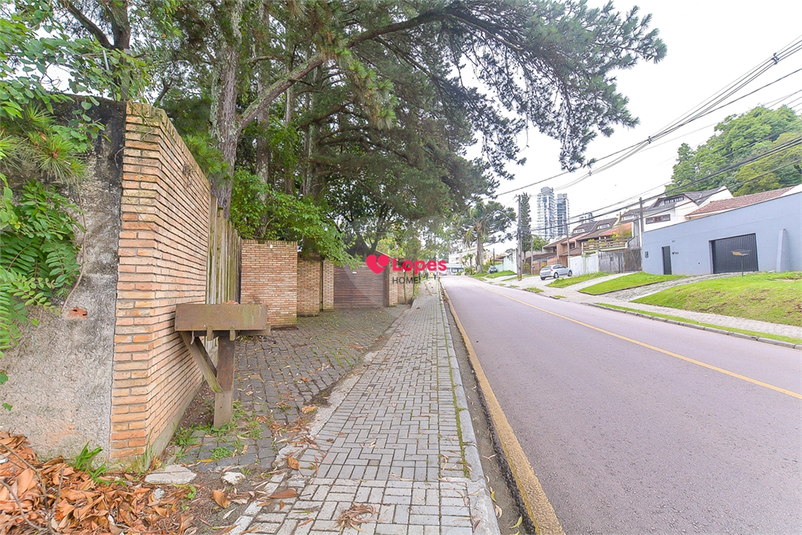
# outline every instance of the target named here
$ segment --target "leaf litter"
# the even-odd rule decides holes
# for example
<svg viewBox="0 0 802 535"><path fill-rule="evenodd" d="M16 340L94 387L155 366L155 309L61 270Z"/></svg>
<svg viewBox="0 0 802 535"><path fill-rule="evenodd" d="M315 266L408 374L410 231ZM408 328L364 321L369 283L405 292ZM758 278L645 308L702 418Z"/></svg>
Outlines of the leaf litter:
<svg viewBox="0 0 802 535"><path fill-rule="evenodd" d="M43 463L38 460L25 437L0 431L0 452L7 460L0 467L0 535L26 535L44 532L70 534L94 535L147 533L153 535L190 535L196 531L191 528L193 517L181 510L181 505L185 502L190 491L188 487L172 487L157 499L154 492L159 486L136 481L128 475L115 481L107 481L93 477L88 473L74 468L59 457Z"/></svg>

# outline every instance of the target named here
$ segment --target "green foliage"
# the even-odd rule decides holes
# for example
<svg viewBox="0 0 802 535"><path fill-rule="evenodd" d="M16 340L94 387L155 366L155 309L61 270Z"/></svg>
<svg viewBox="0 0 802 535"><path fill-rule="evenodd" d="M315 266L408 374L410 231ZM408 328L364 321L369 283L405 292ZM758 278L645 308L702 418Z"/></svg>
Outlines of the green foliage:
<svg viewBox="0 0 802 535"><path fill-rule="evenodd" d="M73 243L75 228L81 228L68 212L78 210L69 200L57 193L54 189L32 180L25 185L17 201L11 208L11 219L16 220L16 225L8 225L0 231L0 352L13 346L21 334L19 325L28 320L26 307L31 305L54 309L54 299L66 295L80 270L76 259L78 247Z"/></svg>
<svg viewBox="0 0 802 535"><path fill-rule="evenodd" d="M544 239L539 236L535 235L532 239L532 243L531 250L534 251L542 251L545 246L549 243L548 240Z"/></svg>
<svg viewBox="0 0 802 535"><path fill-rule="evenodd" d="M108 483L108 482L100 478L108 469L105 463L102 464L96 468L93 467L95 457L103 450L100 446L90 451L86 443L81 452L76 459L73 465L76 470L87 472L95 483Z"/></svg>
<svg viewBox="0 0 802 535"><path fill-rule="evenodd" d="M255 175L241 169L235 174L232 198L231 220L243 238L250 239L298 241L304 252L311 254L317 253L336 262L346 262L350 259L343 249L343 243L333 222L328 220L323 210L313 204L311 200L301 199L275 190Z"/></svg>
<svg viewBox="0 0 802 535"><path fill-rule="evenodd" d="M186 145L196 162L207 177L209 181L213 183L226 177L229 172L229 167L220 151L214 147L213 141L207 133L186 134L183 138Z"/></svg>
<svg viewBox="0 0 802 535"><path fill-rule="evenodd" d="M214 448L211 452L211 460L218 461L225 458L233 457L235 452L226 447L219 446Z"/></svg>
<svg viewBox="0 0 802 535"><path fill-rule="evenodd" d="M137 95L143 91L149 80L145 63L122 50L104 47L95 39L80 36L63 24L56 10L63 8L58 3L47 0L18 0L0 4L0 119L20 117L25 107L33 104L42 105L52 113L52 103L72 100L57 87L60 76L52 71L53 65L66 72L70 90L74 93L109 97L118 100ZM98 101L91 97L77 113L73 126L78 128L77 134L83 135L82 129L93 122L84 112Z"/></svg>
<svg viewBox="0 0 802 535"><path fill-rule="evenodd" d="M735 196L765 191L802 183L802 167L798 161L802 155L800 144L780 148L783 143L793 142L802 136L802 118L789 108L784 106L774 111L760 106L740 116L730 116L716 126L716 134L695 149L684 143L678 148L678 160L674 167L671 184L667 189L673 193L704 190L727 186ZM709 179L705 177L739 163L765 154L773 149L777 151L750 164L727 171Z"/></svg>
<svg viewBox="0 0 802 535"><path fill-rule="evenodd" d="M512 239L512 235L506 231L515 222L515 211L511 208L506 207L496 201L486 202L479 200L455 221L455 226L458 237L468 244L476 244L476 263L477 271L481 274L484 262L483 253L485 244Z"/></svg>

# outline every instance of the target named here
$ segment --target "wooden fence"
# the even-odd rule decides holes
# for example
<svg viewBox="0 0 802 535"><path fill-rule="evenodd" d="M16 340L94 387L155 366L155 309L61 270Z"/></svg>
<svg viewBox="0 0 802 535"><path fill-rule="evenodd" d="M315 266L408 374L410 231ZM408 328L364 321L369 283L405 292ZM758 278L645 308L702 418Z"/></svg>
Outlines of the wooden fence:
<svg viewBox="0 0 802 535"><path fill-rule="evenodd" d="M209 224L209 252L207 264L207 296L206 303L211 304L219 304L231 301L240 302L240 279L242 242L232 223L224 215L222 209L218 209L216 198L212 197L210 205Z"/></svg>

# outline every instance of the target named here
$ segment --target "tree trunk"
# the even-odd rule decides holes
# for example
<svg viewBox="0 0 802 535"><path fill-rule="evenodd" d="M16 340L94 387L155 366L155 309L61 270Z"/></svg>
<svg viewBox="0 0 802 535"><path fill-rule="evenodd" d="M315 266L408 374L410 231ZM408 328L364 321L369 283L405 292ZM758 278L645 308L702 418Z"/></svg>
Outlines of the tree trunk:
<svg viewBox="0 0 802 535"><path fill-rule="evenodd" d="M483 237L481 232L477 232L477 254L476 252L477 272L482 274L483 270L484 249L483 246Z"/></svg>
<svg viewBox="0 0 802 535"><path fill-rule="evenodd" d="M256 175L266 184L271 184L271 150L270 141L267 135L269 128L269 107L265 107L259 113L256 119L262 132L256 140L255 169ZM260 62L257 72L257 94L260 94L269 83L269 62ZM265 0L262 4L261 17L261 22L264 28L270 28L270 20L269 3ZM264 53L268 52L265 48Z"/></svg>
<svg viewBox="0 0 802 535"><path fill-rule="evenodd" d="M218 206L223 209L227 218L230 213L232 185L231 176L235 167L237 146L240 136L240 124L236 113L237 89L237 77L239 64L241 40L240 22L243 5L242 0L231 2L229 11L231 34L225 38L221 39L217 53L211 91L212 101L210 117L211 121L211 133L228 166L228 176L211 184L211 193L217 197Z"/></svg>

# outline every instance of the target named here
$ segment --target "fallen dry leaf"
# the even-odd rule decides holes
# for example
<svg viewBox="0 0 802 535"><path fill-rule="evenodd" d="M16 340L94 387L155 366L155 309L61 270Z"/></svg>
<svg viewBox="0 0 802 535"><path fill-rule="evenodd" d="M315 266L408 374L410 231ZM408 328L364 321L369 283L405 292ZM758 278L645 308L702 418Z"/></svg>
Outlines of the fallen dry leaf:
<svg viewBox="0 0 802 535"><path fill-rule="evenodd" d="M282 491L271 494L267 499L289 499L297 497L298 495L297 491L293 489L289 488Z"/></svg>
<svg viewBox="0 0 802 535"><path fill-rule="evenodd" d="M337 520L341 532L346 527L350 527L360 531L358 527L360 523L365 523L370 521L370 517L376 513L376 509L372 506L352 503L352 505L348 510L343 512ZM369 518L359 518L364 515L369 515Z"/></svg>
<svg viewBox="0 0 802 535"><path fill-rule="evenodd" d="M191 516L180 513L179 502L185 499L189 491L185 488L176 488L167 491L160 501L153 500L152 491L156 486L138 482L129 474L107 477L108 481L94 481L89 474L75 469L66 464L62 458L56 458L44 463L39 462L24 436L0 432L0 455L8 460L0 464L0 481L4 481L9 487L0 486L0 533L4 535L23 535L48 532L69 535L118 535L124 532L160 535L190 535Z"/></svg>
<svg viewBox="0 0 802 535"><path fill-rule="evenodd" d="M225 509L230 505L230 503L225 493L221 491L217 490L213 490L212 493L214 501L222 508Z"/></svg>
<svg viewBox="0 0 802 535"><path fill-rule="evenodd" d="M290 468L295 470L299 470L300 469L300 465L298 460L291 456L287 456L287 463Z"/></svg>
<svg viewBox="0 0 802 535"><path fill-rule="evenodd" d="M314 405L311 405L307 406L303 406L301 410L303 412L302 413L306 414L315 411L317 408L318 407Z"/></svg>

